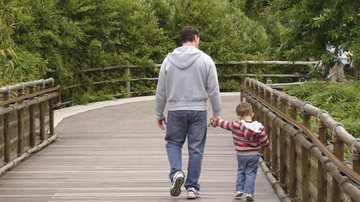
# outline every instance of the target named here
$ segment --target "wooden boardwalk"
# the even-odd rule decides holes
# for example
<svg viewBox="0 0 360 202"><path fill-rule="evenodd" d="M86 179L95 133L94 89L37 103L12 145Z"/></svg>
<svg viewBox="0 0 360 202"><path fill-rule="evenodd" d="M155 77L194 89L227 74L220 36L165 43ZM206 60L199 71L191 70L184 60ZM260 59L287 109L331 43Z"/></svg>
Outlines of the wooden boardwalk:
<svg viewBox="0 0 360 202"><path fill-rule="evenodd" d="M169 166L165 150L164 132L157 128L154 121L154 101L143 101L106 107L81 113L67 118L56 127L56 132L60 137L56 142L20 164L0 178L0 202L21 201L41 202L41 201L173 201L187 201L184 188L181 196L173 198L169 194L170 183L168 179ZM230 134L224 130L210 128L208 136L200 181L201 185L201 198L195 201L218 202L234 201L233 196L236 171L236 158ZM261 169L259 167L255 196L256 201L274 202L279 200ZM240 96L226 96L222 98L223 104L223 118L236 119L234 111ZM184 151L183 166L187 169L187 151L185 144Z"/></svg>

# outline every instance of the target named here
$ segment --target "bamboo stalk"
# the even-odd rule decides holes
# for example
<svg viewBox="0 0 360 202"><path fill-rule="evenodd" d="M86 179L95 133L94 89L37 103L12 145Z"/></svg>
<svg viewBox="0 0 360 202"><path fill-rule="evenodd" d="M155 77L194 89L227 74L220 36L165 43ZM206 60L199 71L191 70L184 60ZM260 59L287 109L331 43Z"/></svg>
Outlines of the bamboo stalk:
<svg viewBox="0 0 360 202"><path fill-rule="evenodd" d="M35 120L34 105L30 105L29 108L30 124L29 122L30 126L30 136L29 134L30 142L30 147L34 147L36 144L36 131ZM33 93L35 89L35 86L32 86L30 89L30 93Z"/></svg>
<svg viewBox="0 0 360 202"><path fill-rule="evenodd" d="M245 74L235 74L223 75L219 75L219 77L244 77L242 76L251 77L266 77L283 78L300 78L305 76L301 74L253 74L247 73Z"/></svg>
<svg viewBox="0 0 360 202"><path fill-rule="evenodd" d="M272 168L271 166L272 172L276 175L278 175L278 155L277 148L278 148L277 144L278 140L277 127L273 120L274 119L270 119L272 120L271 133L271 141L272 147L271 152L272 152L271 156ZM270 100L271 105L276 106L277 104L277 100L278 100L275 95L271 94L271 102Z"/></svg>
<svg viewBox="0 0 360 202"><path fill-rule="evenodd" d="M326 187L327 187L326 173L323 167L323 164L319 161L318 160L317 183L317 192L318 190L317 198L317 202L327 201L327 191ZM321 141L325 146L327 142L326 131L326 127L320 122L322 121L318 121L318 136L320 141Z"/></svg>
<svg viewBox="0 0 360 202"><path fill-rule="evenodd" d="M0 168L0 176L4 174L6 171L15 166L20 162L24 160L30 156L32 154L42 149L54 141L59 136L55 135L46 140L40 144L30 149L25 152L19 157L15 159L10 162L9 162L4 166Z"/></svg>
<svg viewBox="0 0 360 202"><path fill-rule="evenodd" d="M335 134L333 134L334 150L333 152L338 159L342 161L343 161L343 156L344 150L343 152L344 146L344 144L338 140L338 139ZM340 189L339 184L333 176L332 185L332 202L336 202L340 201Z"/></svg>
<svg viewBox="0 0 360 202"><path fill-rule="evenodd" d="M310 194L309 190L310 184L310 180L309 173L308 173L310 169L310 162L309 160L310 156L307 149L304 147L302 147L301 150L302 168L302 197L303 201L309 201L310 199ZM302 112L303 116L303 125L308 128L310 129L310 120L311 116Z"/></svg>
<svg viewBox="0 0 360 202"><path fill-rule="evenodd" d="M288 184L289 189L289 193L290 197L296 197L296 143L293 137L294 136L290 136L289 149L288 148L289 160L289 172L288 170L289 176L289 186ZM292 106L291 107L291 117L295 120L297 120L297 111L296 107Z"/></svg>
<svg viewBox="0 0 360 202"><path fill-rule="evenodd" d="M49 84L51 83L52 84L54 83L54 79L52 78L48 78L50 79L43 79L35 81L20 83L15 85L9 86L7 86L0 88L0 93L4 94L6 93L10 93L10 92L19 90L27 87L38 86Z"/></svg>
<svg viewBox="0 0 360 202"><path fill-rule="evenodd" d="M24 151L24 133L23 131L24 123L23 119L24 115L24 109L20 109L17 114L18 124L18 144L17 153L19 157ZM18 89L18 95L20 96L24 94L24 89L20 89L19 91ZM22 101L17 102L20 104Z"/></svg>
<svg viewBox="0 0 360 202"><path fill-rule="evenodd" d="M7 113L3 115L3 126L4 144L4 160L6 163L10 162L10 140L9 127L9 123L10 115L11 114ZM5 92L4 95L4 101L9 100L10 97L8 92Z"/></svg>
<svg viewBox="0 0 360 202"><path fill-rule="evenodd" d="M270 65L268 64L285 65L315 65L319 63L321 61L228 61L226 62L217 62L214 64L221 65L219 64L227 65L231 65L248 64L263 64Z"/></svg>
<svg viewBox="0 0 360 202"><path fill-rule="evenodd" d="M130 92L131 94L131 80L130 82L131 77L131 73L130 68L126 68L126 72L125 73L127 81L126 80L126 85L127 93L126 97L130 97L131 96Z"/></svg>
<svg viewBox="0 0 360 202"><path fill-rule="evenodd" d="M45 108L44 104L45 104L44 102L40 102L39 104L40 124L40 139L42 143L46 138L45 123ZM41 90L45 89L46 87L44 83L41 87Z"/></svg>
<svg viewBox="0 0 360 202"><path fill-rule="evenodd" d="M5 114L13 112L18 110L35 104L39 104L41 102L46 101L52 98L54 98L58 96L58 94L56 91L55 93L47 94L37 98L35 98L31 100L24 101L23 103L16 105L11 105L5 108L1 109L0 110L0 115L5 115Z"/></svg>
<svg viewBox="0 0 360 202"><path fill-rule="evenodd" d="M286 140L286 133L282 127L280 125L280 132L279 136L280 148L280 183L283 185L285 185L286 179L287 178L286 173L286 153L287 149ZM286 100L280 99L280 110L285 113L286 113L287 109L287 105L285 101Z"/></svg>
<svg viewBox="0 0 360 202"><path fill-rule="evenodd" d="M285 132L283 128L281 126L280 128L279 139L280 145L279 143L280 149L280 153L279 151L280 157L280 171L279 175L280 179L280 183L283 185L285 185L286 179L286 155L285 157L286 149Z"/></svg>
<svg viewBox="0 0 360 202"><path fill-rule="evenodd" d="M268 134L271 134L271 120L266 116L264 116L265 123L266 135L267 135L269 140L271 141L270 135ZM265 150L265 160L269 166L270 164L271 166L271 154L270 147L266 147ZM264 90L265 95L264 93L264 97L266 101L271 102L271 94L267 93L267 95Z"/></svg>
<svg viewBox="0 0 360 202"><path fill-rule="evenodd" d="M48 135L53 136L54 134L54 108L55 106L54 99L50 99L49 101L48 99L49 109L49 130L50 134Z"/></svg>
<svg viewBox="0 0 360 202"><path fill-rule="evenodd" d="M276 179L271 173L270 170L266 164L263 159L260 158L260 165L265 173L266 177L269 179L270 183L273 187L277 193L280 199L284 202L292 202L293 200L292 198L287 196L286 193L282 187Z"/></svg>
<svg viewBox="0 0 360 202"><path fill-rule="evenodd" d="M311 65L315 65L319 63L321 61L228 61L226 62L215 62L215 65L231 65L250 64L257 64L272 65L276 64L277 65L306 65L304 66ZM140 68L143 66L130 64L128 65L119 65L106 67L94 68L86 69L81 72L87 72L104 71L117 69L134 68ZM161 67L161 64L156 64L153 66L157 67Z"/></svg>

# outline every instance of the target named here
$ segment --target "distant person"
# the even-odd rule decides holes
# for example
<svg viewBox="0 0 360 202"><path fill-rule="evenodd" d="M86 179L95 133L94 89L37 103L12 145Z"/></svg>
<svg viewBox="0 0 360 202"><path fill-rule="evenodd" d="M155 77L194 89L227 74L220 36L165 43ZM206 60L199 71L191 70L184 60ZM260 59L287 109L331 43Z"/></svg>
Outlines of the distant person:
<svg viewBox="0 0 360 202"><path fill-rule="evenodd" d="M265 129L263 125L257 121L253 121L254 113L251 104L245 102L241 102L236 108L236 113L239 117L239 120L229 121L224 120L219 117L214 118L210 121L210 125L214 127L220 126L221 127L232 132L232 135L237 156L237 160L238 164L236 185L234 199L240 199L244 195L247 201L253 201L254 199L255 181L257 173L259 160L259 153L262 146L269 146L269 141L265 133Z"/></svg>
<svg viewBox="0 0 360 202"><path fill-rule="evenodd" d="M187 174L185 185L188 199L194 199L200 197L200 188L199 179L207 132L207 100L209 97L212 107L212 116L215 117L219 116L221 108L217 71L214 63L211 57L198 49L200 40L199 32L195 27L187 26L180 31L180 38L182 46L177 48L165 58L161 66L159 76L156 92L156 107L157 125L164 131L166 126L166 133L165 137L166 143L166 149L170 165L170 173L169 177L172 183L170 190L170 195L175 197L180 195L181 191L181 187L184 182L185 175L182 166L182 147L187 137L189 158ZM166 104L168 104L168 113L167 122L164 114L164 109Z"/></svg>
<svg viewBox="0 0 360 202"><path fill-rule="evenodd" d="M338 53L335 58L335 65L331 68L329 73L327 77L332 82L343 81L345 78L344 71L344 67L350 66L349 71L350 75L352 75L354 74L352 68L353 63L351 62L353 54L346 49L339 47L338 52Z"/></svg>

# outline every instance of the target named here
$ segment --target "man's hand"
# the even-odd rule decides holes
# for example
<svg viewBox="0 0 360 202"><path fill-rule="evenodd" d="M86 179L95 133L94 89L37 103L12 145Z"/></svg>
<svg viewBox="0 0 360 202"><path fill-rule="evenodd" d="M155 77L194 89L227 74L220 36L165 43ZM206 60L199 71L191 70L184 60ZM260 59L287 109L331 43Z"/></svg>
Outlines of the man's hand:
<svg viewBox="0 0 360 202"><path fill-rule="evenodd" d="M167 123L165 118L163 119L157 120L157 124L160 129L165 130L165 126Z"/></svg>

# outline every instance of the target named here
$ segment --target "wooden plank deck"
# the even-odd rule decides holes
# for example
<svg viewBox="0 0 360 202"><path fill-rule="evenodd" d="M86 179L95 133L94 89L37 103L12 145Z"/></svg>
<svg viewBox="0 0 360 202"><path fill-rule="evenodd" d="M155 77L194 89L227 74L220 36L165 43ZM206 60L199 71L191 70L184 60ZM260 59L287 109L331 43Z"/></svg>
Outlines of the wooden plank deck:
<svg viewBox="0 0 360 202"><path fill-rule="evenodd" d="M169 167L165 149L164 133L156 127L154 120L154 101L144 101L101 108L85 112L66 118L56 128L56 132L60 137L56 142L20 164L0 178L0 201L4 202L17 201L28 201L32 202L49 201L178 201L187 201L185 189L179 197L170 197L169 192L170 183L168 179ZM208 136L200 181L201 185L201 198L195 201L207 201L211 202L234 201L233 196L236 171L236 159L230 134L223 130L210 128ZM259 167L255 196L256 201L274 202L279 200L261 169ZM239 97L231 96L222 97L223 105L223 117L230 119L236 118L234 113ZM187 149L184 150L183 166L187 169Z"/></svg>

